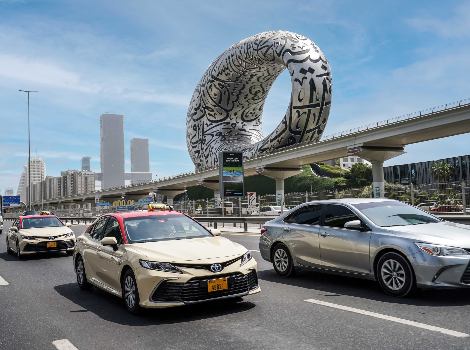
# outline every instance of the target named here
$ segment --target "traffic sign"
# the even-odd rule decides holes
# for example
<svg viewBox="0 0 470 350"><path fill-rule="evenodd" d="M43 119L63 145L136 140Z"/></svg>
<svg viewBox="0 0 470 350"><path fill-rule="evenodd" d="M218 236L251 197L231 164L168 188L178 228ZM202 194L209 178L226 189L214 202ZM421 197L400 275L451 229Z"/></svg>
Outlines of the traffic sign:
<svg viewBox="0 0 470 350"><path fill-rule="evenodd" d="M16 205L20 205L20 196L2 196L3 206L7 207Z"/></svg>

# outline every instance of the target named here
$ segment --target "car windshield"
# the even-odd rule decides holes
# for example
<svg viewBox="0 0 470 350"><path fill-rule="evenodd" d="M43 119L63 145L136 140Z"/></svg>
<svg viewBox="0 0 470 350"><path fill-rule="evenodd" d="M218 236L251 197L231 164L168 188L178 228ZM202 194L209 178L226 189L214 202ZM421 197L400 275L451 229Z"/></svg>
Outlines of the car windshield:
<svg viewBox="0 0 470 350"><path fill-rule="evenodd" d="M55 227L59 227L63 226L63 224L58 218L54 217L40 217L36 218L24 218L22 221L22 228L25 229L36 228Z"/></svg>
<svg viewBox="0 0 470 350"><path fill-rule="evenodd" d="M146 242L166 240L185 239L203 237L211 237L212 234L195 221L183 215L163 215L161 216L152 216L129 218L125 219L124 222L127 233L130 243Z"/></svg>
<svg viewBox="0 0 470 350"><path fill-rule="evenodd" d="M396 201L385 201L381 202L375 202L352 204L375 224L382 227L401 226L435 223L440 221L439 219L412 206Z"/></svg>

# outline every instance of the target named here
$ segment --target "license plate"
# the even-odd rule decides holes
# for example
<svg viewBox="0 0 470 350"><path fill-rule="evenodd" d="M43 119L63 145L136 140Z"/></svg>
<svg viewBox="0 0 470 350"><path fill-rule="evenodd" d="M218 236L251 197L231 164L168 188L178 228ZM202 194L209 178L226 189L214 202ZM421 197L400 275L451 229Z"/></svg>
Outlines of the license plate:
<svg viewBox="0 0 470 350"><path fill-rule="evenodd" d="M208 292L216 292L226 290L228 290L228 279L226 278L219 278L217 279L209 280L208 283Z"/></svg>
<svg viewBox="0 0 470 350"><path fill-rule="evenodd" d="M46 245L47 248L57 248L57 242L47 242Z"/></svg>

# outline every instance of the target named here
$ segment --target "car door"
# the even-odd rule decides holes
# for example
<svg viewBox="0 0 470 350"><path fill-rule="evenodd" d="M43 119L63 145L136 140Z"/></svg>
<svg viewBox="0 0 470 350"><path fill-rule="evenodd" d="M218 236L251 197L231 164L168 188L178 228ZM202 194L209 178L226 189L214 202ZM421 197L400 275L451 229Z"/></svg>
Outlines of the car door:
<svg viewBox="0 0 470 350"><path fill-rule="evenodd" d="M285 240L293 256L297 263L306 266L315 266L321 263L320 257L319 234L321 214L322 209L320 204L316 204L314 205L305 205L286 217L284 226L285 236L284 234Z"/></svg>
<svg viewBox="0 0 470 350"><path fill-rule="evenodd" d="M89 235L89 239L86 239L83 244L83 256L85 267L86 272L88 277L94 282L102 282L98 276L98 272L100 267L101 259L98 255L99 250L101 246L100 240L102 239L108 218L107 216L101 218L96 222L91 230Z"/></svg>
<svg viewBox="0 0 470 350"><path fill-rule="evenodd" d="M103 237L115 237L118 244L118 249L114 251L113 247L100 245L98 252L99 260L97 275L100 280L117 293L120 289L120 282L119 278L122 261L122 259L124 252L122 245L123 242L119 222L114 217L110 217L107 222Z"/></svg>
<svg viewBox="0 0 470 350"><path fill-rule="evenodd" d="M363 231L344 228L344 224L349 221L360 219L354 212L345 205L337 204L325 204L323 210L322 225L319 230L320 252L321 260L322 264L333 269L367 274L371 272L369 248L371 234L368 229L362 230Z"/></svg>

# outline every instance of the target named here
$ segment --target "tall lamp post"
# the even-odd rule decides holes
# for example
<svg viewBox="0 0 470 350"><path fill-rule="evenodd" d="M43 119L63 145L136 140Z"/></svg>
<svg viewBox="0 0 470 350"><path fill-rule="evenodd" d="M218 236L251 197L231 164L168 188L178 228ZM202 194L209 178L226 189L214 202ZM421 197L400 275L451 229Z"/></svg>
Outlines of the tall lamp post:
<svg viewBox="0 0 470 350"><path fill-rule="evenodd" d="M39 91L28 90L24 90L20 89L17 91L23 92L27 94L27 110L28 132L28 183L28 209L31 210L31 174L30 170L31 162L31 154L30 123L30 93L36 93Z"/></svg>

